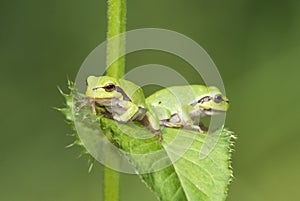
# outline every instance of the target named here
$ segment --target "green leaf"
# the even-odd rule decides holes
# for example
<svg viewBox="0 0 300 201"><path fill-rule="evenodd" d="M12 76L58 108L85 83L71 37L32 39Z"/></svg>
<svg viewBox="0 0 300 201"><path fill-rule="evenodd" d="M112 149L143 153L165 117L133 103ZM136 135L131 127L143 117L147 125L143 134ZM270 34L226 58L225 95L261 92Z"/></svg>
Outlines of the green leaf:
<svg viewBox="0 0 300 201"><path fill-rule="evenodd" d="M154 138L146 140L139 140L129 137L129 132L133 135L145 135L150 132L145 129L143 132L134 130L128 125L119 125L114 121L103 118L100 125L109 125L104 127L110 131L112 139L116 142L122 150L131 153L147 154L161 149L165 151L166 155L170 161L181 153L181 144L178 145L178 149L175 147L165 150L164 147L167 147L175 138L179 138L182 144L189 144L192 138L192 144L188 147L183 147L187 150L181 157L168 167L156 172L141 174L140 175L143 180L151 190L155 193L159 200L170 201L178 200L199 201L206 201L210 200L217 201L225 200L227 193L227 188L231 180L232 174L230 163L230 159L233 136L232 132L225 130L210 135L219 135L219 139L215 147L209 155L204 159L200 160L200 151L206 136L197 132L182 130L178 133L178 129L168 128L163 128L163 146ZM153 167L153 163L160 159L154 158L147 159L146 157L141 158L133 157L129 155L129 159L136 168L138 172L145 172L146 168ZM167 163L165 158L161 163Z"/></svg>
<svg viewBox="0 0 300 201"><path fill-rule="evenodd" d="M232 177L232 173L230 160L234 137L231 131L223 130L209 135L219 138L216 145L206 158L200 160L200 151L207 135L196 132L186 130L171 128L163 128L162 133L164 142L160 143L153 134L137 122L125 124L121 124L113 120L102 117L98 117L93 119L88 109L83 111L84 117L82 117L82 122L96 120L106 136L112 143L126 153L121 156L127 158L139 174L140 177L144 182L155 194L159 200L168 201L180 200L181 201L221 201L226 199L227 193L227 189ZM84 130L86 136L95 143L97 135L93 135L94 130L86 123L77 124L77 129ZM73 112L67 98L67 107L64 111L67 118Z"/></svg>

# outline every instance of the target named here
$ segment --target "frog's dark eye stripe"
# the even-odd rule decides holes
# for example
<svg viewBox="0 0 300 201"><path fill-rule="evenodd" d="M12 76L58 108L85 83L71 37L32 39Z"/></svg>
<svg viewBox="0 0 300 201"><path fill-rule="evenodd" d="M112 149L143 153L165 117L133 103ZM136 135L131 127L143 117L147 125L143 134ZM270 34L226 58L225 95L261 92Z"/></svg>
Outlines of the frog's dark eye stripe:
<svg viewBox="0 0 300 201"><path fill-rule="evenodd" d="M103 88L99 86L92 88L93 91L100 89L98 88Z"/></svg>
<svg viewBox="0 0 300 201"><path fill-rule="evenodd" d="M111 92L115 90L116 86L114 84L110 83L106 84L104 87L98 86L97 86L91 89L94 91L99 89L102 88L107 92Z"/></svg>
<svg viewBox="0 0 300 201"><path fill-rule="evenodd" d="M205 96L201 98L200 99L195 101L190 104L192 106L194 106L198 104L196 103L201 103L201 104L205 102L207 102L211 100L211 97L209 96Z"/></svg>
<svg viewBox="0 0 300 201"><path fill-rule="evenodd" d="M205 102L207 102L211 100L211 97L209 96L204 96L206 97L202 97L202 98L198 100L198 103L202 103L201 104Z"/></svg>
<svg viewBox="0 0 300 201"><path fill-rule="evenodd" d="M123 98L123 100L127 101L131 101L131 100L124 91L123 89L118 86L116 86L115 90L120 93L122 94Z"/></svg>
<svg viewBox="0 0 300 201"><path fill-rule="evenodd" d="M94 91L100 88L102 88L107 92L117 91L118 92L122 94L123 98L123 100L127 101L131 101L131 100L128 96L124 91L123 89L118 86L113 85L115 84L109 83L107 84L103 87L98 86L91 89Z"/></svg>

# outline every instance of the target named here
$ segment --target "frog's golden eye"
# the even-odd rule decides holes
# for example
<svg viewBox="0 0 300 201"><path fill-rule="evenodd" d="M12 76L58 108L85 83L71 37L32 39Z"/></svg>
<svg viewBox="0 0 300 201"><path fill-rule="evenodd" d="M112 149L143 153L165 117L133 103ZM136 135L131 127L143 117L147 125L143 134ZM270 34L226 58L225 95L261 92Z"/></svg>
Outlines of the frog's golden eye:
<svg viewBox="0 0 300 201"><path fill-rule="evenodd" d="M215 103L220 103L224 101L224 99L223 99L221 94L216 94L218 95L215 95L213 99Z"/></svg>
<svg viewBox="0 0 300 201"><path fill-rule="evenodd" d="M115 90L116 86L112 83L110 83L106 84L103 88L104 88L106 92L111 92Z"/></svg>

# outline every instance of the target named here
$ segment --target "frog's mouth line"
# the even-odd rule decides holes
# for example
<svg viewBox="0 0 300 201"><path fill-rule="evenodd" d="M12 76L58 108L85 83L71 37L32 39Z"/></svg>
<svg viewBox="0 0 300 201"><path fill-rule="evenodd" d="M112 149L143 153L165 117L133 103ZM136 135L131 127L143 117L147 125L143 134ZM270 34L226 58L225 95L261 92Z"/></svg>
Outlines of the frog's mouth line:
<svg viewBox="0 0 300 201"><path fill-rule="evenodd" d="M213 115L222 114L226 112L225 110L218 110L210 108L206 109L203 109L204 113L207 115Z"/></svg>
<svg viewBox="0 0 300 201"><path fill-rule="evenodd" d="M110 105L114 105L119 99L115 98L92 98L92 100L93 100L97 103L101 105L110 106Z"/></svg>

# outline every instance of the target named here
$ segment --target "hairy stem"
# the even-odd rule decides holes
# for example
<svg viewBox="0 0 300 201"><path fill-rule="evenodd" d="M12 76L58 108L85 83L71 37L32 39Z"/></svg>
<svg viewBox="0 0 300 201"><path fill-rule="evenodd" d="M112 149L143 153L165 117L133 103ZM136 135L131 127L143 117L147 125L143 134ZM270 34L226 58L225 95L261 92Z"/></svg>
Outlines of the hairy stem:
<svg viewBox="0 0 300 201"><path fill-rule="evenodd" d="M125 66L125 60L123 55L125 51L125 36L123 35L120 37L114 37L125 32L126 30L126 0L107 0L108 6L107 16L108 20L107 43L107 66L106 75L117 78L119 79L123 77ZM120 177L120 173L107 167L105 167L104 172L104 201L119 201L119 187ZM113 158L110 151L108 149L106 153L106 159L110 160Z"/></svg>
<svg viewBox="0 0 300 201"><path fill-rule="evenodd" d="M119 36L117 35L124 33L126 29L126 0L108 0L108 28L107 37L108 41L107 46L107 75L112 77L119 78L123 77L125 65L125 60L123 55L125 50L125 38L124 34Z"/></svg>

